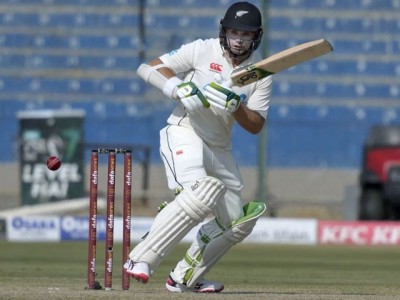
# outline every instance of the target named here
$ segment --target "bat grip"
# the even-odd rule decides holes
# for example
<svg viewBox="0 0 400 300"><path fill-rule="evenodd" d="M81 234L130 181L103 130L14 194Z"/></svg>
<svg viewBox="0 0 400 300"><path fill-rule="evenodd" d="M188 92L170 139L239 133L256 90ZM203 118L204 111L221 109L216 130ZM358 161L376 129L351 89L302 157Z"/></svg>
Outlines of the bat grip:
<svg viewBox="0 0 400 300"><path fill-rule="evenodd" d="M214 78L215 82L222 86L229 88L231 88L233 84L234 83L230 80L232 79L224 80L224 79L221 74L217 73L219 74L216 74Z"/></svg>
<svg viewBox="0 0 400 300"><path fill-rule="evenodd" d="M220 84L225 87L230 88L233 86L233 82L229 79L225 81Z"/></svg>

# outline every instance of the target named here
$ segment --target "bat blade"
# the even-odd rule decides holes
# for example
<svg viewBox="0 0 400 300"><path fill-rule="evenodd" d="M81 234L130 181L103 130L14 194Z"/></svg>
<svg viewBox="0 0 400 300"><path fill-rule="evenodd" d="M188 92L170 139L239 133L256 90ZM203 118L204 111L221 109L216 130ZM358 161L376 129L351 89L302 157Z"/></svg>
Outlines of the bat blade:
<svg viewBox="0 0 400 300"><path fill-rule="evenodd" d="M249 66L247 66L234 70L231 75L231 81L233 86L243 86L259 80L281 71L285 70L291 67L329 53L333 51L333 48L327 40L323 39L313 41L295 46L275 54L267 58Z"/></svg>

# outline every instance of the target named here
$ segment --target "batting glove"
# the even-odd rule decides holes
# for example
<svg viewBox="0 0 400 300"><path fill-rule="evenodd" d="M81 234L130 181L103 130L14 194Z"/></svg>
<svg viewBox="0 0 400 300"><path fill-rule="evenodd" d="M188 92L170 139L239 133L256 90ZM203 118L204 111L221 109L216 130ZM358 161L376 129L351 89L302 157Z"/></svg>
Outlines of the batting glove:
<svg viewBox="0 0 400 300"><path fill-rule="evenodd" d="M241 97L235 93L229 88L221 85L214 82L209 83L211 84L206 85L204 89L205 91L204 93L211 105L231 113L235 112L239 106L241 101Z"/></svg>
<svg viewBox="0 0 400 300"><path fill-rule="evenodd" d="M179 85L178 84L177 95L180 99L187 112L192 114L203 110L210 107L210 104L207 99L194 83L190 82L186 82Z"/></svg>

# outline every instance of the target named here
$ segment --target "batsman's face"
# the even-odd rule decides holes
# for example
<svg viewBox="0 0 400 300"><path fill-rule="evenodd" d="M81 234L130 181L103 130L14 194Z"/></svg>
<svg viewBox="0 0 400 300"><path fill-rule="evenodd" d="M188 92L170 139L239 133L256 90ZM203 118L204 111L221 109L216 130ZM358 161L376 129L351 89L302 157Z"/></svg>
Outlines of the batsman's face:
<svg viewBox="0 0 400 300"><path fill-rule="evenodd" d="M240 55L246 52L250 47L255 37L256 33L253 32L241 31L233 29L227 28L226 33L228 46L233 53L237 55Z"/></svg>

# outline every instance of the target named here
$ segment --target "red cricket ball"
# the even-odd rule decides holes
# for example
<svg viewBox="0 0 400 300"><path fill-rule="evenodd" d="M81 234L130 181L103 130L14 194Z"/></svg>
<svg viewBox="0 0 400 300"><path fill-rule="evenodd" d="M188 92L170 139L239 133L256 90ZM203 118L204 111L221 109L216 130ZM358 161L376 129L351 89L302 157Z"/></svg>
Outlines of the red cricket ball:
<svg viewBox="0 0 400 300"><path fill-rule="evenodd" d="M47 161L47 166L50 170L54 171L59 169L61 165L61 160L56 156L50 156Z"/></svg>

